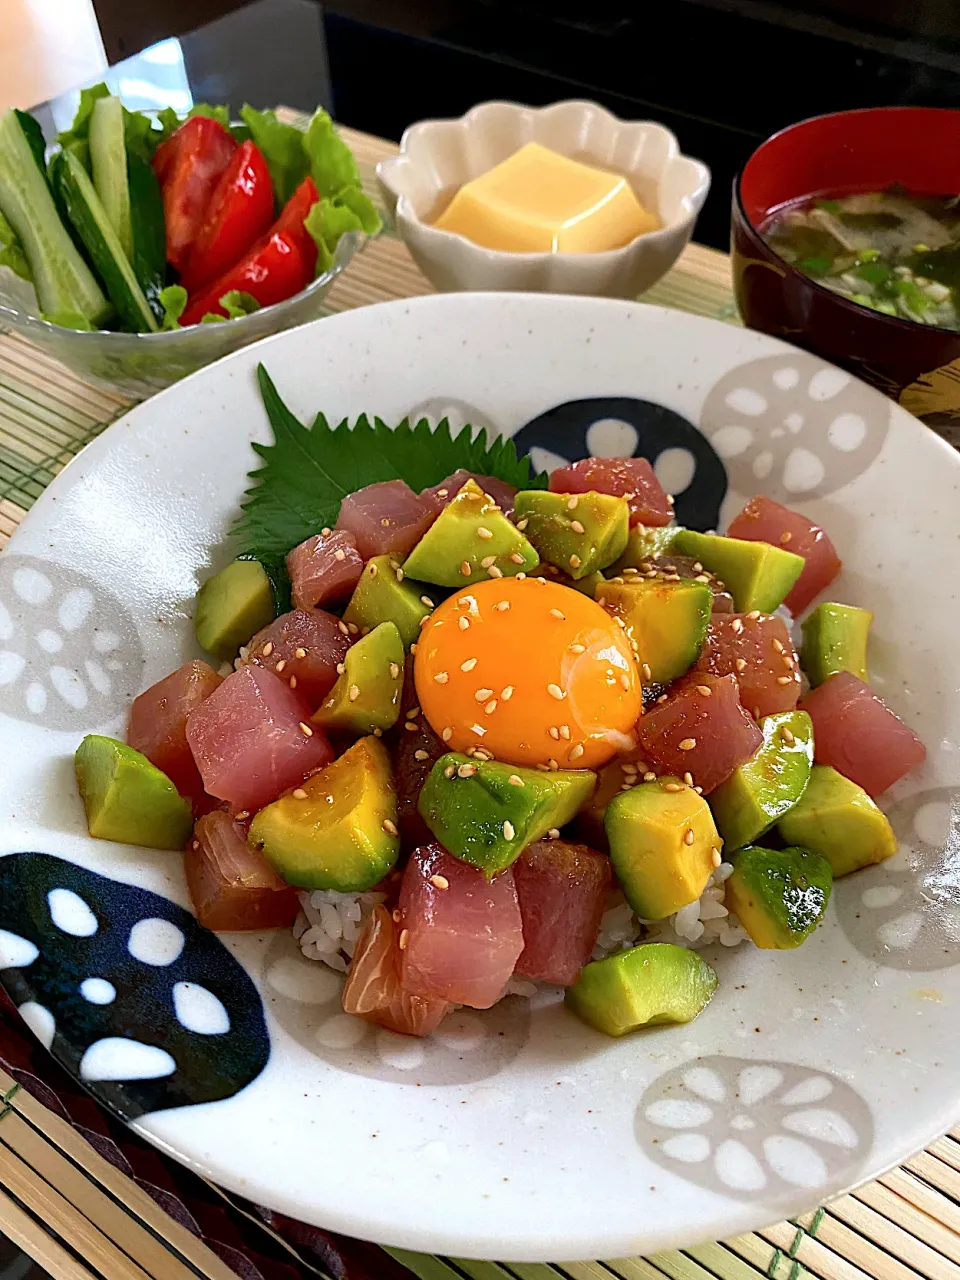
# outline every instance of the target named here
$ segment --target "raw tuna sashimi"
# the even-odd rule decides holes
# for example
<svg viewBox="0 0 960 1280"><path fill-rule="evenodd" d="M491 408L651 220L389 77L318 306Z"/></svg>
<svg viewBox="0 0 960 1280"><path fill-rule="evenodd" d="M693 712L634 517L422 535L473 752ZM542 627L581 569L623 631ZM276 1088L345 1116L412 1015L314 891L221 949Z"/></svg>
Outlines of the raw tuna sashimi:
<svg viewBox="0 0 960 1280"><path fill-rule="evenodd" d="M435 503L417 494L402 480L374 483L343 499L335 529L350 532L355 539L358 552L364 561L375 555L394 553L403 556L408 554L433 522L438 512Z"/></svg>
<svg viewBox="0 0 960 1280"><path fill-rule="evenodd" d="M679 776L692 775L693 784L708 794L728 778L738 766L752 757L762 744L763 736L756 723L740 704L738 685L733 675L719 678L704 673L694 677L688 676L671 692L664 703L655 703L638 724L640 747L655 772Z"/></svg>
<svg viewBox="0 0 960 1280"><path fill-rule="evenodd" d="M795 617L804 611L815 597L835 579L841 570L842 563L828 535L817 525L798 512L789 509L766 497L760 496L751 499L728 527L728 536L749 541L763 541L790 551L805 558L805 567L783 603Z"/></svg>
<svg viewBox="0 0 960 1280"><path fill-rule="evenodd" d="M339 619L321 610L298 610L283 615L256 634L250 642L245 663L272 671L307 701L312 709L316 709L335 683L338 675L337 666L343 662L351 639Z"/></svg>
<svg viewBox="0 0 960 1280"><path fill-rule="evenodd" d="M491 1007L500 996L523 949L522 923L513 875L509 869L489 882L480 871L451 856L436 843L419 848L412 854L404 873L400 896L402 957L402 985L411 993L480 1008Z"/></svg>
<svg viewBox="0 0 960 1280"><path fill-rule="evenodd" d="M631 525L642 523L653 526L666 526L673 518L673 508L647 459L635 457L631 458L586 458L554 471L550 476L550 491L571 494L592 491L628 497Z"/></svg>
<svg viewBox="0 0 960 1280"><path fill-rule="evenodd" d="M188 719L186 736L207 792L231 803L242 811L255 812L276 798L281 792L298 784L309 774L331 762L334 754L320 727L309 725L311 711L307 703L278 676L255 666L246 666L227 678Z"/></svg>
<svg viewBox="0 0 960 1280"><path fill-rule="evenodd" d="M413 659L406 661L401 715L396 728L390 735L390 746L394 769L394 779L398 802L398 823L402 849L408 852L420 845L430 843L432 836L417 807L420 792L434 763L446 752L447 748L419 710L413 674ZM406 724L416 724L416 730L406 730Z"/></svg>
<svg viewBox="0 0 960 1280"><path fill-rule="evenodd" d="M197 803L203 799L203 788L199 772L187 742L186 725L189 715L221 685L223 679L206 662L195 660L186 664L139 695L132 704L128 727L127 742L170 778L181 794Z"/></svg>
<svg viewBox="0 0 960 1280"><path fill-rule="evenodd" d="M517 489L499 478L470 472L464 469L459 469L440 483L422 491L421 496L434 502L438 513L453 499L468 480L473 479L484 493L494 501L508 517L512 516Z"/></svg>
<svg viewBox="0 0 960 1280"><path fill-rule="evenodd" d="M832 767L868 792L872 797L878 795L927 757L924 746L913 730L889 709L867 684L851 673L844 671L834 675L804 697L799 706L809 714L813 723L815 761Z"/></svg>
<svg viewBox="0 0 960 1280"><path fill-rule="evenodd" d="M734 675L739 687L741 704L756 718L794 709L800 696L801 689L798 660L785 621L777 615L725 614L711 621L705 643L693 673L703 672L716 676Z"/></svg>
<svg viewBox="0 0 960 1280"><path fill-rule="evenodd" d="M361 575L364 562L357 550L353 535L345 531L333 531L326 535L318 534L302 543L291 551L286 558L286 565L291 580L293 602L298 611L340 604L348 599Z"/></svg>
<svg viewBox="0 0 960 1280"><path fill-rule="evenodd" d="M400 977L402 954L398 944L399 934L389 911L384 906L376 906L357 944L342 997L344 1011L399 1033L425 1037L435 1030L451 1006L447 1000L410 994L402 985Z"/></svg>
<svg viewBox="0 0 960 1280"><path fill-rule="evenodd" d="M611 876L610 859L585 845L553 840L536 842L525 849L512 867L522 920L524 947L515 969L517 976L566 986L573 983L583 965L589 960L596 941Z"/></svg>
<svg viewBox="0 0 960 1280"><path fill-rule="evenodd" d="M280 879L264 858L247 843L245 826L235 821L224 811L217 810L201 818L196 824L193 840L187 850L185 861L186 878L197 917L202 925L216 931L264 930L291 927L300 909L297 892Z"/></svg>

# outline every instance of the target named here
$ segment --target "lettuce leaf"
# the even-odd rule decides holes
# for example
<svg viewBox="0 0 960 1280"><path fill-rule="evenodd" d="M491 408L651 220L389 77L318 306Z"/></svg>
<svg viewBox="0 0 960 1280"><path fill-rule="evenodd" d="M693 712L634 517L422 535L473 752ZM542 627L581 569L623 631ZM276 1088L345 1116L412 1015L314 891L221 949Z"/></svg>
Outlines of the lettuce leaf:
<svg viewBox="0 0 960 1280"><path fill-rule="evenodd" d="M200 323L217 323L251 314L260 309L260 305L256 298L248 293L237 290L232 290L220 297L219 303L227 312L226 317L216 312L208 312L202 317Z"/></svg>
<svg viewBox="0 0 960 1280"><path fill-rule="evenodd" d="M319 276L330 270L337 244L342 235L352 231L363 231L363 226L359 216L348 204L340 202L340 196L333 199L323 197L313 205L304 221L304 226L315 242L318 252L315 276Z"/></svg>
<svg viewBox="0 0 960 1280"><path fill-rule="evenodd" d="M262 152L272 179L276 199L279 206L283 206L310 171L310 164L304 144L304 132L279 120L272 110L259 111L248 105L243 105L240 114L242 119L249 129L252 140Z"/></svg>
<svg viewBox="0 0 960 1280"><path fill-rule="evenodd" d="M14 229L4 216L0 212L0 266L8 267L18 276L29 283L33 280L32 271L21 242Z"/></svg>
<svg viewBox="0 0 960 1280"><path fill-rule="evenodd" d="M56 140L63 150L75 151L88 171L90 167L89 146L89 131L94 106L99 99L110 96L110 90L104 81L96 85L81 90L79 104L72 124L69 130L63 131L58 135Z"/></svg>
<svg viewBox="0 0 960 1280"><path fill-rule="evenodd" d="M206 103L197 103L187 112L187 118L202 116L216 120L225 129L230 130L230 108L225 105L213 105Z"/></svg>
<svg viewBox="0 0 960 1280"><path fill-rule="evenodd" d="M309 171L321 196L335 196L347 186L360 188L361 178L355 158L347 145L340 137L329 114L321 108L317 108L305 132L301 135L309 166Z"/></svg>
<svg viewBox="0 0 960 1280"><path fill-rule="evenodd" d="M162 289L156 298L164 313L160 331L167 331L179 328L179 321L186 307L188 299L187 291L182 285L172 285Z"/></svg>

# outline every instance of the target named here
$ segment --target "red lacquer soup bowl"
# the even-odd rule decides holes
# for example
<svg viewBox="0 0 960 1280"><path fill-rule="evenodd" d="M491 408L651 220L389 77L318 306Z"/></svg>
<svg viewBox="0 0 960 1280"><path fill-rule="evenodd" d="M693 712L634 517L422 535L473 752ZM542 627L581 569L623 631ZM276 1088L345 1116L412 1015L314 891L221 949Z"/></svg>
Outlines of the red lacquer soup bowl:
<svg viewBox="0 0 960 1280"><path fill-rule="evenodd" d="M896 182L915 194L960 194L960 111L917 107L887 107L832 114L804 121L775 134L752 155L733 186L732 241L735 292L742 317L749 327L783 338L853 372L892 397L911 412L936 425L960 421L960 333L890 317L847 300L805 276L782 259L762 240L759 229L777 208L804 198L880 190Z"/></svg>

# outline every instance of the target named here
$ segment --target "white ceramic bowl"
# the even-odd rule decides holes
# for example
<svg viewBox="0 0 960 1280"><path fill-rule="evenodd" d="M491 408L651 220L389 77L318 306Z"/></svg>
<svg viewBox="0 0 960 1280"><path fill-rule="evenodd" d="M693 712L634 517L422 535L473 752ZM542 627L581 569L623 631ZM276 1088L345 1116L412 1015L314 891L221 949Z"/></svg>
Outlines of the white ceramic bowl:
<svg viewBox="0 0 960 1280"><path fill-rule="evenodd" d="M60 1063L160 1149L247 1198L332 1230L445 1255L521 1260L617 1258L730 1237L805 1210L908 1157L960 1116L960 756L958 454L887 398L823 361L764 335L664 308L585 298L453 293L356 309L277 336L222 360L125 415L75 459L43 494L0 559L0 982ZM254 374L261 360L300 420L452 414L510 436L541 465L598 453L646 453L675 495L678 519L692 527L724 526L753 492L792 504L828 529L844 562L830 596L875 611L869 663L873 685L926 742L928 761L880 798L902 843L897 857L836 882L825 923L795 952L709 947L721 984L696 1022L610 1040L576 1020L551 990L452 1015L429 1041L409 1041L341 1014L341 975L301 956L291 933L210 935L194 924L180 855L89 839L69 757L85 732L122 733L130 697L197 654L190 619L196 586L228 552L222 544L268 429Z"/></svg>
<svg viewBox="0 0 960 1280"><path fill-rule="evenodd" d="M666 128L650 121L623 121L590 101L567 101L537 109L499 100L478 105L460 119L423 121L404 131L399 155L380 162L377 174L385 201L394 214L397 228L419 268L439 290L539 291L633 298L648 289L670 269L688 242L711 183L708 168L700 162L680 154L676 137ZM480 246L459 234L430 225L455 190L499 163L533 140L559 153L627 176L645 208L658 214L663 226L615 250L593 254L500 252Z"/></svg>

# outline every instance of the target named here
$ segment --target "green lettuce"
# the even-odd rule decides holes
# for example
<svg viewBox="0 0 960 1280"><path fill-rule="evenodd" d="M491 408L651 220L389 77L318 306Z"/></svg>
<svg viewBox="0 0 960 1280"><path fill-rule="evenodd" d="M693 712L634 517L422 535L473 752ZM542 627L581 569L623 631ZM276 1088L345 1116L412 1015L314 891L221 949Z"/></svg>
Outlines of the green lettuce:
<svg viewBox="0 0 960 1280"><path fill-rule="evenodd" d="M91 119L95 104L100 99L110 96L110 90L104 81L96 85L81 90L79 104L72 125L69 129L58 134L56 141L64 151L72 151L77 154L86 169L90 170L89 135Z"/></svg>
<svg viewBox="0 0 960 1280"><path fill-rule="evenodd" d="M260 305L256 298L248 293L237 290L230 290L219 299L219 305L227 311L227 315L223 316L217 312L208 312L201 319L200 323L218 323L248 315L260 309Z"/></svg>
<svg viewBox="0 0 960 1280"><path fill-rule="evenodd" d="M369 200L358 187L346 188L333 198L323 197L313 205L304 221L304 226L316 244L318 252L315 276L319 276L330 270L340 238L350 232L362 232L374 235L381 225L379 216Z"/></svg>
<svg viewBox="0 0 960 1280"><path fill-rule="evenodd" d="M181 285L170 285L159 292L157 299L163 311L163 319L160 327L163 332L180 328L179 321L186 307L188 299L187 290Z"/></svg>
<svg viewBox="0 0 960 1280"><path fill-rule="evenodd" d="M248 105L244 105L240 113L242 119L249 129L252 140L262 153L267 164L278 205L282 207L308 174L310 167L304 144L304 134L302 130L279 120L272 110L259 111Z"/></svg>
<svg viewBox="0 0 960 1280"><path fill-rule="evenodd" d="M29 262L21 242L14 229L4 216L0 212L0 266L8 267L18 276L29 283L33 278Z"/></svg>

